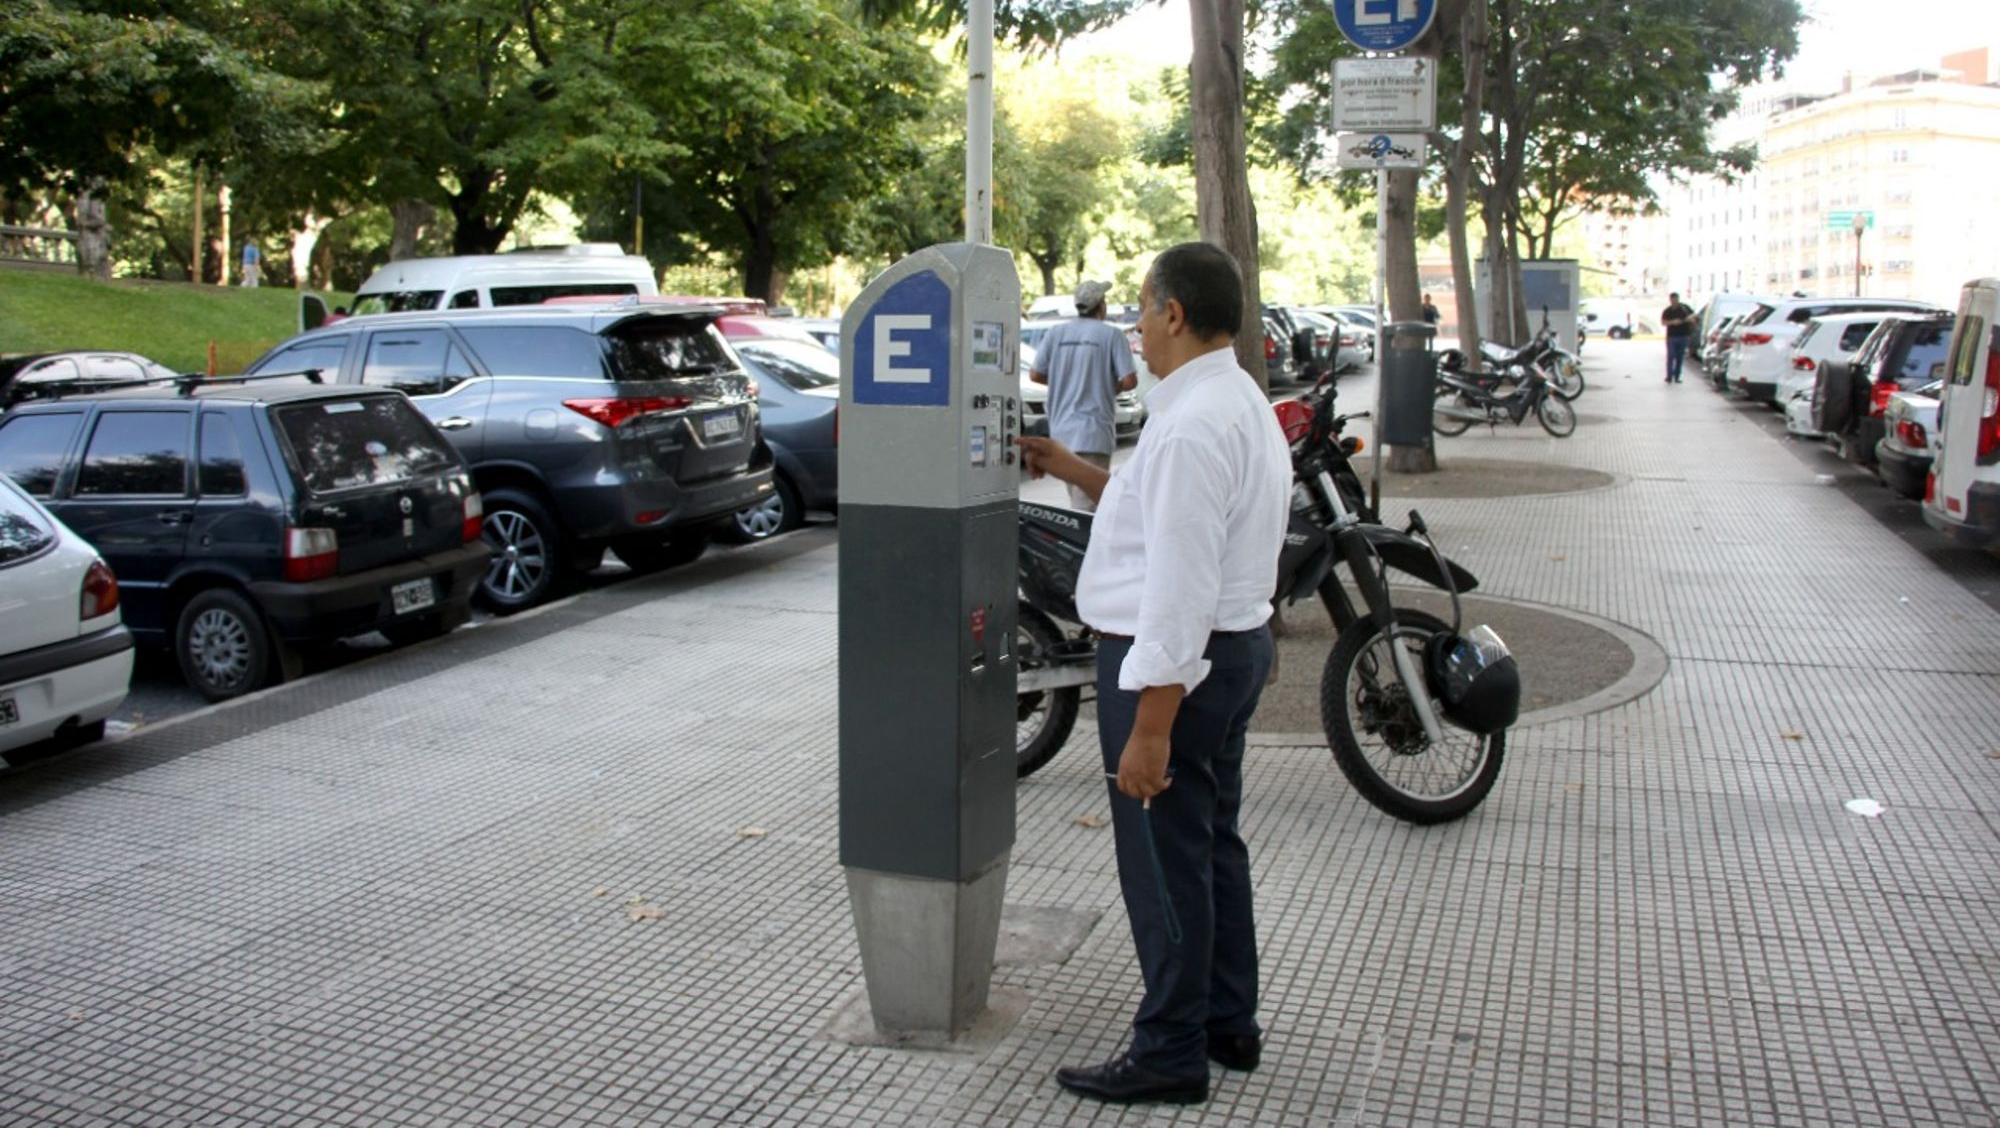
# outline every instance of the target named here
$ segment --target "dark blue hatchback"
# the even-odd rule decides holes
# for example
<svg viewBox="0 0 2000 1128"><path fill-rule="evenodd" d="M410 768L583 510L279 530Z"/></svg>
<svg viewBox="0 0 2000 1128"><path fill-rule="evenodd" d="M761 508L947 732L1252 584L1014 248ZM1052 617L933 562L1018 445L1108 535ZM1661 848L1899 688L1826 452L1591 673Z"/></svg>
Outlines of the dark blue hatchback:
<svg viewBox="0 0 2000 1128"><path fill-rule="evenodd" d="M0 419L0 469L97 549L119 578L126 623L140 642L172 647L188 682L213 701L234 696L297 673L299 647L380 629L394 640L435 636L462 624L489 551L480 539L481 503L462 460L442 434L398 391L221 381L22 404Z"/></svg>

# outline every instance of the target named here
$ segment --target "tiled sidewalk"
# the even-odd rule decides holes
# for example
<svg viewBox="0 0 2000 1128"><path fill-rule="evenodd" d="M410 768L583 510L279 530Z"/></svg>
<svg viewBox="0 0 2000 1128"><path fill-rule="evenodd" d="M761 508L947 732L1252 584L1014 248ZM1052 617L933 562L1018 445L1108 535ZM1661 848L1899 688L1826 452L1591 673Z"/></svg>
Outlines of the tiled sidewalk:
<svg viewBox="0 0 2000 1128"><path fill-rule="evenodd" d="M1500 787L1474 817L1428 831L1397 824L1359 801L1321 748L1262 743L1253 753L1246 824L1258 881L1269 1049L1256 1075L1219 1074L1209 1104L1175 1111L1098 1109L1058 1091L1048 1074L1116 1051L1138 986L1104 831L1076 821L1107 808L1088 733L1022 789L1009 902L1101 911L1102 919L1067 965L1000 968L995 983L1030 997L1028 1012L992 1052L960 1055L849 1048L821 1032L861 979L834 842L834 534L821 530L352 668L0 780L0 1122L328 1121L899 1124L1169 1120L1221 1124L1995 1124L2000 1085L2000 618L1703 386L1658 384L1653 350L1594 344L1581 428L1566 442L1524 428L1445 441L1443 455L1562 460L1619 474L1616 488L1578 496L1425 503L1426 518L1493 594L1573 607L1650 633L1673 660L1658 690L1615 711L1514 733ZM1864 796L1887 808L1878 820L1842 808Z"/></svg>

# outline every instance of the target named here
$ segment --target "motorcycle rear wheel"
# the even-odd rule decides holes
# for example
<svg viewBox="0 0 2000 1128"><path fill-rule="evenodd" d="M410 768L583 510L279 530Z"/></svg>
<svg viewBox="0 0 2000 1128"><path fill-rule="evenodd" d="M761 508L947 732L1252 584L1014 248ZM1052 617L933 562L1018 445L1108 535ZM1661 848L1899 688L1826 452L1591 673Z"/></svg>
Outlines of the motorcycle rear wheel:
<svg viewBox="0 0 2000 1128"><path fill-rule="evenodd" d="M1410 647L1421 668L1423 644L1434 634L1450 631L1449 625L1427 613L1398 609L1393 637L1365 617L1341 632L1327 660L1321 682L1322 723L1337 765L1363 798L1385 813L1415 825L1432 825L1459 819L1477 807L1496 784L1504 756L1505 731L1483 737L1456 727L1440 716L1446 747L1435 747L1427 740L1396 672L1390 646Z"/></svg>
<svg viewBox="0 0 2000 1128"><path fill-rule="evenodd" d="M1439 413L1434 410L1433 419L1433 428L1436 433L1447 436L1456 436L1465 433L1472 424L1471 420ZM1470 407L1462 393L1451 398L1450 405L1462 408Z"/></svg>
<svg viewBox="0 0 2000 1128"><path fill-rule="evenodd" d="M1051 761L1070 736L1080 711L1081 688L1069 686L1055 689L1022 693L1017 696L1016 740L1017 744L1016 779L1025 779ZM1037 669L1047 664L1042 656L1064 639L1060 629L1051 618L1023 603L1018 606L1016 648L1020 670Z"/></svg>

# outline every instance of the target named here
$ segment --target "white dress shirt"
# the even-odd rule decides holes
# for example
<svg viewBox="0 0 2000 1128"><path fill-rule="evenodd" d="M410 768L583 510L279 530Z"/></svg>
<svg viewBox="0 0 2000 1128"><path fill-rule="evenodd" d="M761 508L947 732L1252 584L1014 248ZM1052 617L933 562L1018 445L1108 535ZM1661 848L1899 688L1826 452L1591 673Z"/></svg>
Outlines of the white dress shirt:
<svg viewBox="0 0 2000 1128"><path fill-rule="evenodd" d="M1237 365L1232 349L1222 349L1196 357L1171 373L1148 397L1149 419L1132 457L1112 474L1099 503L1078 585L1077 604L1083 622L1103 633L1131 636L1135 640L1118 676L1121 690L1180 684L1191 693L1211 668L1203 656L1211 632L1251 630L1268 620L1289 507L1291 468L1288 448L1272 408L1251 377Z"/></svg>

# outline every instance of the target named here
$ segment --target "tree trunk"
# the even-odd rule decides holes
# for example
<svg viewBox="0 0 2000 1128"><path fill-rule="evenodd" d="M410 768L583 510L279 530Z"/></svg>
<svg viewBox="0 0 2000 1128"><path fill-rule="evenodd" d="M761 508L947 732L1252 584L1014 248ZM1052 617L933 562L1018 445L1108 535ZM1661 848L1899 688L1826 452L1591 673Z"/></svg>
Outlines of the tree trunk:
<svg viewBox="0 0 2000 1128"><path fill-rule="evenodd" d="M230 283L230 273L232 260L231 249L231 193L226 181L217 187L218 215L218 236L222 250L218 264L219 274L218 283L226 288Z"/></svg>
<svg viewBox="0 0 2000 1128"><path fill-rule="evenodd" d="M104 196L108 191L108 182L100 177L92 177L84 183L75 200L75 225L77 236L77 258L79 273L107 282L111 275L110 248L111 230L106 217Z"/></svg>
<svg viewBox="0 0 2000 1128"><path fill-rule="evenodd" d="M295 288L304 289L310 286L310 269L313 256L322 236L333 220L308 212L303 219L300 229L294 233L290 255L292 281Z"/></svg>
<svg viewBox="0 0 2000 1128"><path fill-rule="evenodd" d="M205 183L204 170L198 161L192 164L192 215L191 258L188 278L191 283L200 284L204 277L204 260L207 244L204 231L205 205Z"/></svg>
<svg viewBox="0 0 2000 1128"><path fill-rule="evenodd" d="M1487 262L1489 287L1485 296L1489 335L1498 341L1507 342L1511 340L1512 276L1505 253L1504 209L1498 188L1489 186L1482 209L1484 228L1485 257Z"/></svg>
<svg viewBox="0 0 2000 1128"><path fill-rule="evenodd" d="M1040 271L1042 277L1043 297L1056 294L1055 272L1058 264L1054 257L1035 254L1030 252L1030 257Z"/></svg>
<svg viewBox="0 0 2000 1128"><path fill-rule="evenodd" d="M1190 0L1193 52L1190 69L1190 111L1196 186L1197 222L1202 239L1222 248L1236 260L1243 277L1244 300L1243 327L1234 344L1238 363L1264 387L1269 388L1263 351L1262 308L1255 207L1248 184L1244 110L1244 0Z"/></svg>
<svg viewBox="0 0 2000 1128"><path fill-rule="evenodd" d="M777 275L777 256L773 234L766 225L749 226L749 242L743 262L744 295L775 304L774 281Z"/></svg>
<svg viewBox="0 0 2000 1128"><path fill-rule="evenodd" d="M1468 228L1471 166L1482 122L1485 69L1489 38L1487 0L1466 0L1458 21L1460 59L1464 76L1459 139L1451 148L1446 174L1447 220L1460 351L1469 357L1479 356L1480 340Z"/></svg>
<svg viewBox="0 0 2000 1128"><path fill-rule="evenodd" d="M429 203L421 200L407 198L395 201L390 205L393 227L389 256L392 261L416 257L418 242L425 230L436 221L436 208Z"/></svg>

